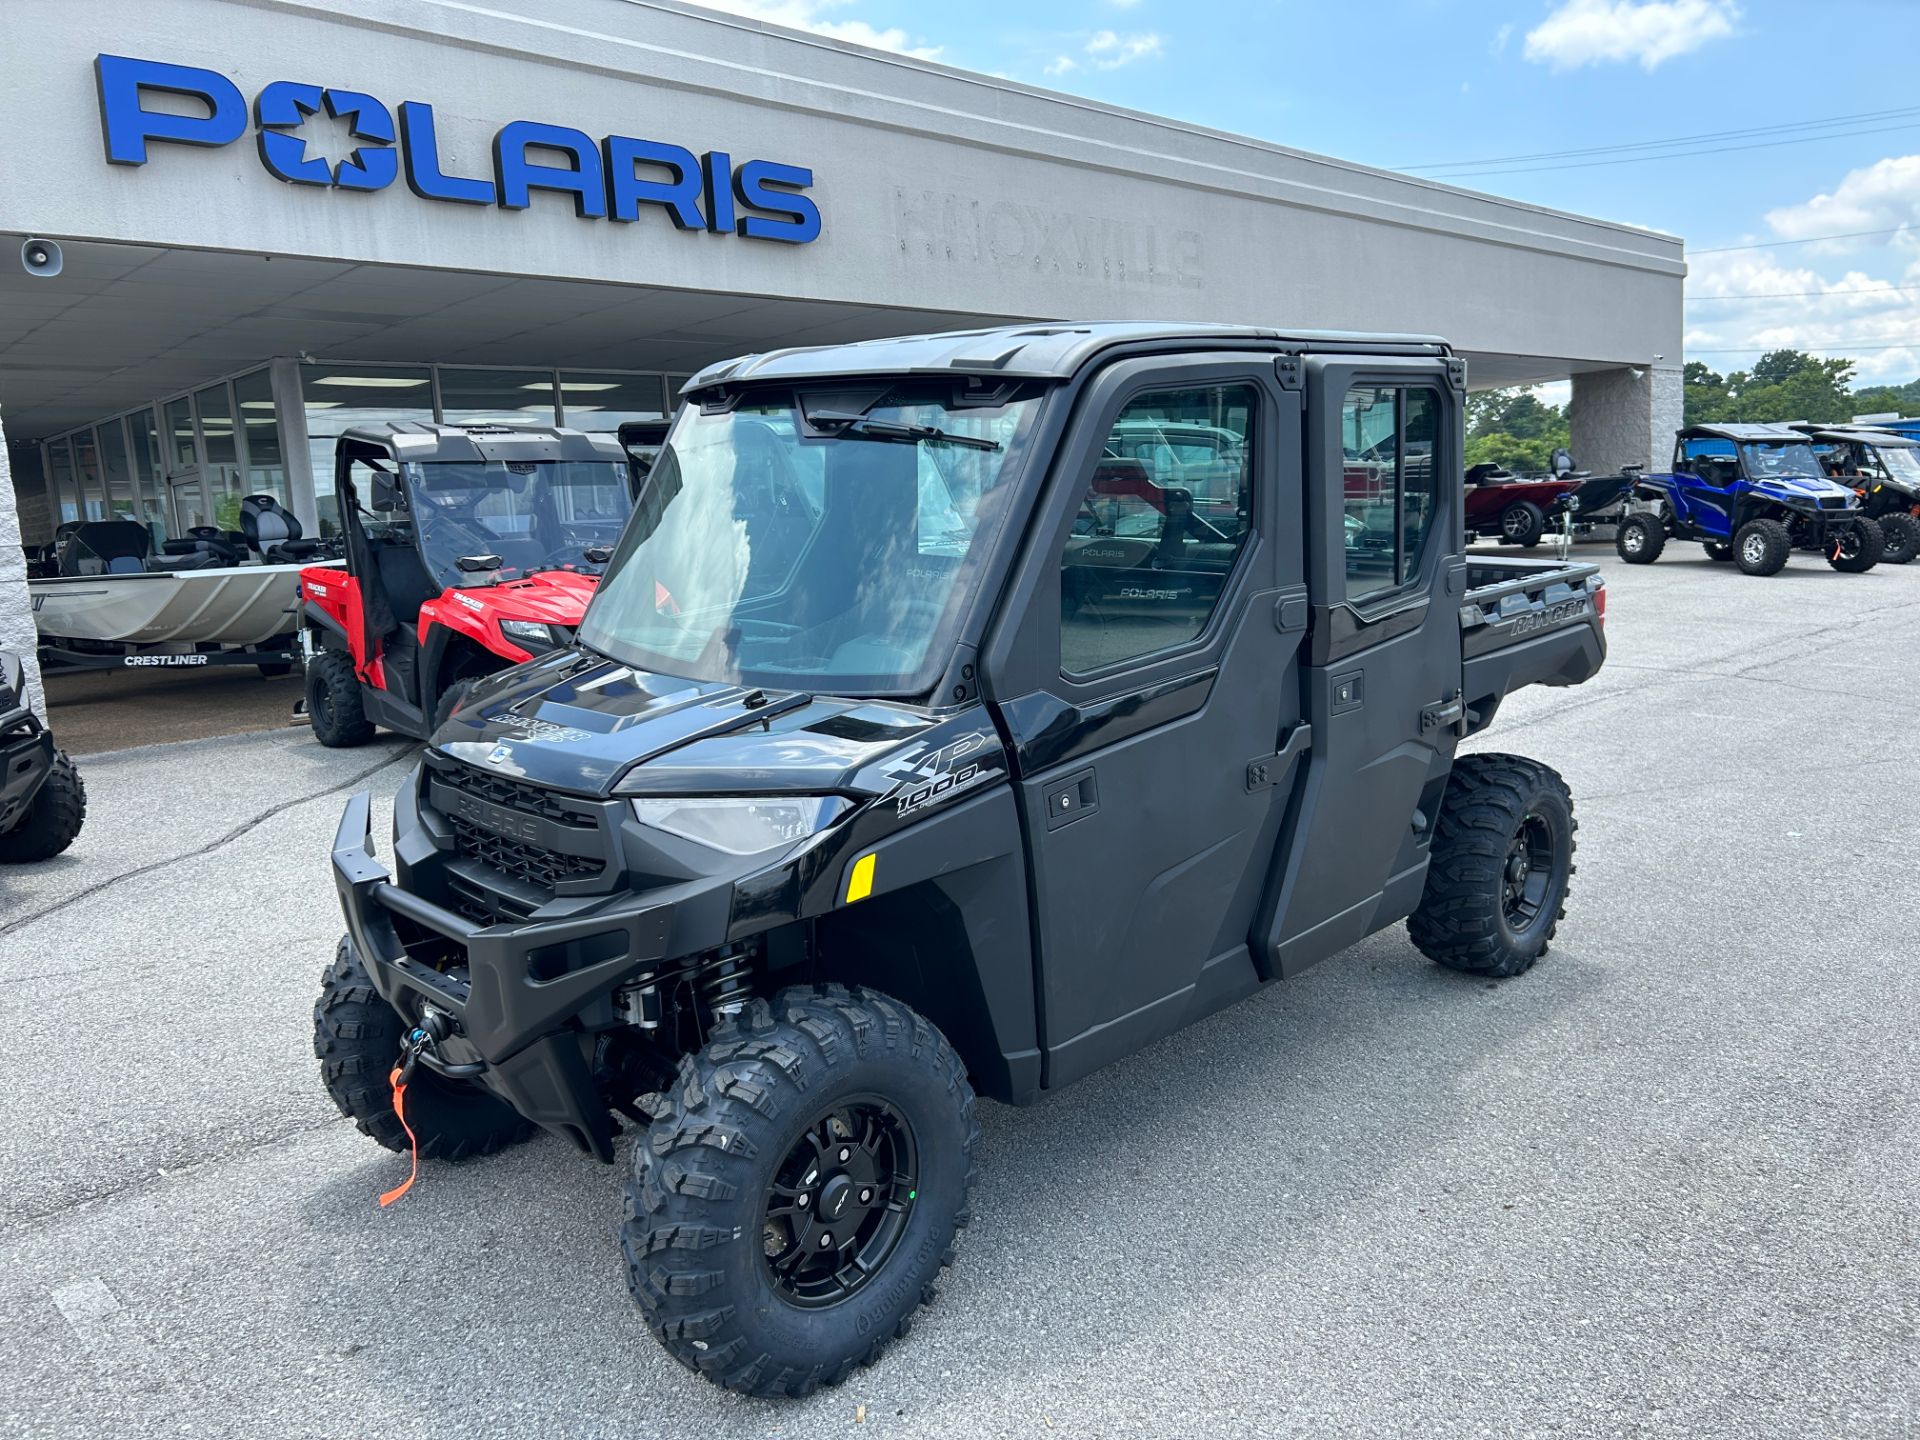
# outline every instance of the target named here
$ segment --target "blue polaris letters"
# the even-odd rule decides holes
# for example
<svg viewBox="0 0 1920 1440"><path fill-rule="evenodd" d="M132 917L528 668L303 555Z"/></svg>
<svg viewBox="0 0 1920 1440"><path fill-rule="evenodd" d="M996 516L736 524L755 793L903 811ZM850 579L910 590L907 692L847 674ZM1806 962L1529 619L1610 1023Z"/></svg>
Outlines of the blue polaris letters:
<svg viewBox="0 0 1920 1440"><path fill-rule="evenodd" d="M725 150L696 154L680 146L613 134L597 141L577 129L525 120L510 121L492 139L492 179L447 174L442 165L433 108L418 101L403 101L395 110L363 92L278 80L260 89L252 108L259 157L267 172L285 183L365 192L385 189L403 174L413 193L428 200L525 210L537 189L566 194L580 218L636 221L645 206L660 206L675 227L797 244L811 242L821 234L821 212L807 192L813 180L811 169L758 159L735 162ZM133 167L149 163L149 142L221 148L245 135L249 116L245 97L230 79L211 70L100 53L95 64L107 161ZM346 124L355 149L337 164L308 154L302 126L321 112ZM205 115L147 109L148 94L176 95L205 108Z"/></svg>

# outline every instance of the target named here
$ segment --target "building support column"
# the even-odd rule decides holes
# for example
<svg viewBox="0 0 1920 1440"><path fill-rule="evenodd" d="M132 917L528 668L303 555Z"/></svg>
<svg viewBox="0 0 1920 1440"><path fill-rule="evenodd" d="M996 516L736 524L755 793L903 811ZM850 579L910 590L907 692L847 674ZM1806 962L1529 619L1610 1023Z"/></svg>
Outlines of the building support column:
<svg viewBox="0 0 1920 1440"><path fill-rule="evenodd" d="M1663 469L1672 452L1674 433L1681 426L1684 394L1681 367L1661 363L1573 375L1570 414L1570 449L1579 468L1599 473L1613 472L1626 465L1637 465L1653 470Z"/></svg>
<svg viewBox="0 0 1920 1440"><path fill-rule="evenodd" d="M289 495L288 506L297 517L307 538L318 537L321 533L299 363L295 358L281 357L271 361L270 373L278 428Z"/></svg>
<svg viewBox="0 0 1920 1440"><path fill-rule="evenodd" d="M4 427L0 424L0 648L12 651L21 656L26 676L29 702L44 719L46 708L37 661L37 637L26 580L26 568L19 517L16 506L8 447L5 442Z"/></svg>

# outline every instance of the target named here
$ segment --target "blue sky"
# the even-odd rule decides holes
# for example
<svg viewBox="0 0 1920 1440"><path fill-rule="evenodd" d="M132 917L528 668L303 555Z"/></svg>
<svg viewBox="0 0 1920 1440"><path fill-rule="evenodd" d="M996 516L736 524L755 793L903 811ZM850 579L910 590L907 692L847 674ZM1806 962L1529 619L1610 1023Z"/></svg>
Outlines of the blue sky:
<svg viewBox="0 0 1920 1440"><path fill-rule="evenodd" d="M1351 160L1448 179L1451 183L1680 234L1689 242L1688 355L1723 371L1746 365L1762 350L1787 345L1856 358L1861 380L1902 382L1920 376L1920 0L1204 0L974 0L952 5L910 0L700 0L719 8ZM1571 156L1560 153L1708 136L1686 145ZM1906 232L1782 245L1843 232L1894 230Z"/></svg>

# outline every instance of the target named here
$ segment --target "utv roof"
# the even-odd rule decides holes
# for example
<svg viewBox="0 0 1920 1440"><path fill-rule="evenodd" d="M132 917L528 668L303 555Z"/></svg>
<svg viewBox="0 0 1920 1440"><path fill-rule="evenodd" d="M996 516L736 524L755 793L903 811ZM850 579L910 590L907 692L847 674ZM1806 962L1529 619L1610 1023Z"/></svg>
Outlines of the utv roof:
<svg viewBox="0 0 1920 1440"><path fill-rule="evenodd" d="M1031 324L900 337L828 346L783 349L714 363L694 375L685 388L686 394L727 382L806 379L866 375L924 374L1066 379L1104 349L1136 345L1175 350L1186 344L1294 352L1390 353L1446 356L1452 353L1445 341L1435 336L1296 330L1208 323L1105 322L1062 324Z"/></svg>
<svg viewBox="0 0 1920 1440"><path fill-rule="evenodd" d="M1792 442L1804 440L1805 435L1791 426L1782 424L1729 423L1725 424L1697 424L1683 428L1677 433L1680 439L1711 437L1727 439L1738 442Z"/></svg>
<svg viewBox="0 0 1920 1440"><path fill-rule="evenodd" d="M478 424L464 425L409 421L395 421L353 426L341 433L341 441L360 441L388 451L405 462L578 461L625 461L625 454L615 436L554 426Z"/></svg>
<svg viewBox="0 0 1920 1440"><path fill-rule="evenodd" d="M1850 441L1867 443L1884 448L1920 448L1920 439L1897 432L1882 430L1871 425L1849 424L1824 425L1809 423L1797 423L1790 427L1808 438L1825 441Z"/></svg>

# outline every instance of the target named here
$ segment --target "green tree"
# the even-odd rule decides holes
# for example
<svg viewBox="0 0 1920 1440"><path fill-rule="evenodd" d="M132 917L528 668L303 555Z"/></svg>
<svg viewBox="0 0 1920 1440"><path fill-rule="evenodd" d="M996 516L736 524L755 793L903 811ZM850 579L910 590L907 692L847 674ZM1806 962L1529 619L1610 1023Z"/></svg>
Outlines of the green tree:
<svg viewBox="0 0 1920 1440"><path fill-rule="evenodd" d="M1726 378L1713 371L1701 361L1686 362L1683 373L1683 421L1687 425L1721 422L1727 419L1731 403Z"/></svg>

